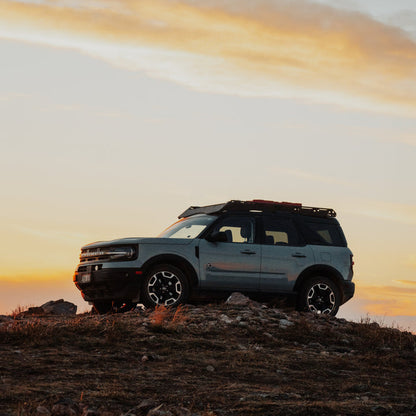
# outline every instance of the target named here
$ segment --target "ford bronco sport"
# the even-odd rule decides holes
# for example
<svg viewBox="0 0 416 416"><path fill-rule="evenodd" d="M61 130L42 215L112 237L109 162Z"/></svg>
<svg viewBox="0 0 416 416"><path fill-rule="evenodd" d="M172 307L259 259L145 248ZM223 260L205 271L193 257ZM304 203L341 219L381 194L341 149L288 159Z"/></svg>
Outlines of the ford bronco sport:
<svg viewBox="0 0 416 416"><path fill-rule="evenodd" d="M226 203L200 207L192 206L179 216L179 220L155 238L128 238L89 244L81 248L80 261L73 279L85 300L91 303L98 313L105 313L111 310L124 311L133 309L139 302L148 307L154 307L158 305L176 306L205 293L207 297L237 291L253 296L294 295L298 309L322 314L335 315L339 307L353 296L354 292L352 255L333 209L309 207L299 204L261 200L243 201L232 200Z"/></svg>

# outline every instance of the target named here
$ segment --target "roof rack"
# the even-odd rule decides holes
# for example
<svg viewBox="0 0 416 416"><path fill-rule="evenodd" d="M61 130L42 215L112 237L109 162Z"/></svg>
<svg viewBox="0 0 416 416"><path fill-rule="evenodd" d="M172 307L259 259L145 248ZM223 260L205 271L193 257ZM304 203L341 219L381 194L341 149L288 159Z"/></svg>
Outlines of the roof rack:
<svg viewBox="0 0 416 416"><path fill-rule="evenodd" d="M267 211L271 212L280 211L293 212L305 215L321 217L336 217L336 212L332 209L328 208L308 207L298 203L284 202L280 202L256 199L249 201L232 200L225 203L205 206L191 206L177 217L180 218L184 218L199 214L211 214L235 211Z"/></svg>

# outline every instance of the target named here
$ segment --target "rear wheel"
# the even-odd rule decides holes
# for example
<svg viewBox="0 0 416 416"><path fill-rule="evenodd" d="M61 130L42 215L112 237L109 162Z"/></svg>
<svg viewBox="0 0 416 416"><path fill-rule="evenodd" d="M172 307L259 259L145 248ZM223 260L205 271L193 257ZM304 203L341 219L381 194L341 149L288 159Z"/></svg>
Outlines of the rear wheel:
<svg viewBox="0 0 416 416"><path fill-rule="evenodd" d="M143 283L141 300L146 307L154 307L159 305L170 306L176 306L187 301L189 294L189 283L183 271L175 266L165 264L154 267L147 273Z"/></svg>
<svg viewBox="0 0 416 416"><path fill-rule="evenodd" d="M337 285L330 279L326 277L321 277L317 276L307 280L302 286L298 298L298 309L304 311L309 311L314 313L335 316L338 311L340 304L340 291Z"/></svg>

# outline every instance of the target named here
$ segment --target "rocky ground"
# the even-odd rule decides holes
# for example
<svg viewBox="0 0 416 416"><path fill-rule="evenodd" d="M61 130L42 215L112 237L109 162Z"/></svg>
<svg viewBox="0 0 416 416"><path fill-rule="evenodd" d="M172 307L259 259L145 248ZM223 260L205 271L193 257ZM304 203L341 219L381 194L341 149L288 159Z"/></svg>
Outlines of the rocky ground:
<svg viewBox="0 0 416 416"><path fill-rule="evenodd" d="M376 323L354 323L339 319L274 308L250 302L231 304L196 306L189 305L175 310L160 308L155 311L138 310L122 314L100 316L89 314L66 316L35 312L0 318L0 415L41 416L121 416L146 415L150 416L291 415L416 415L416 336L390 328L380 328Z"/></svg>

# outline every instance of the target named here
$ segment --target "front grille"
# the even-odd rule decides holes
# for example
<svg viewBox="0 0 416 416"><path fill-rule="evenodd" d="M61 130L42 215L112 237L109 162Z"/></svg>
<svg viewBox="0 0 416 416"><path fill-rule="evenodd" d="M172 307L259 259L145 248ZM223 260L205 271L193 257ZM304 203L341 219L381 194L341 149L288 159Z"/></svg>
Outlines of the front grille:
<svg viewBox="0 0 416 416"><path fill-rule="evenodd" d="M89 248L85 248L81 250L80 259L81 263L87 262L100 261L128 261L133 260L137 258L138 252L138 244L119 245L114 245L108 246Z"/></svg>
<svg viewBox="0 0 416 416"><path fill-rule="evenodd" d="M85 258L81 258L80 261L81 263L85 262L96 261L106 261L110 259L110 256L108 255L104 255L100 256L90 257Z"/></svg>
<svg viewBox="0 0 416 416"><path fill-rule="evenodd" d="M83 249L81 252L80 263L84 262L89 261L87 262L94 261L106 261L110 259L110 255L106 252L105 252L100 249L94 248L96 249ZM86 257L81 257L84 256Z"/></svg>

